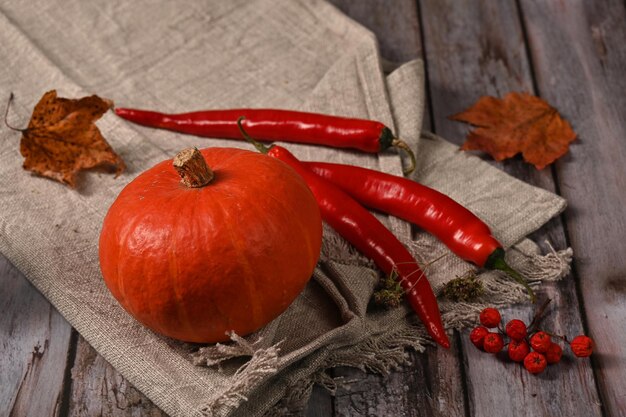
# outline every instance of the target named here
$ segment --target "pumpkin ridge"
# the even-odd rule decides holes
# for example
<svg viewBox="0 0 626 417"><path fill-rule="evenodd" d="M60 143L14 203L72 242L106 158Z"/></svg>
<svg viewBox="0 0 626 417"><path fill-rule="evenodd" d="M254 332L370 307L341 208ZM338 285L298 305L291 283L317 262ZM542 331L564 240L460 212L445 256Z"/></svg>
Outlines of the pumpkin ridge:
<svg viewBox="0 0 626 417"><path fill-rule="evenodd" d="M242 247L242 243L238 234L234 233L233 226L234 225L238 224L239 219L237 217L234 222L228 221L224 221L230 237L229 241L234 245L238 260L243 268L251 273L245 274L247 278L253 276L255 272L250 264L249 259L241 254L245 253L245 247ZM255 329L256 327L257 317L261 317L265 315L261 305L254 302L255 296L258 292L255 280L246 280L247 296L252 316L252 322L255 323ZM225 208L221 201L216 201L227 220L231 220L231 213L227 210ZM232 318L228 314L229 329L232 329L230 319ZM241 279L241 277L236 277L237 279ZM259 315L259 308L261 314L260 316Z"/></svg>
<svg viewBox="0 0 626 417"><path fill-rule="evenodd" d="M298 211L295 206L286 202L282 199L278 198L272 193L266 194L275 201L283 210L284 217L288 217L297 220L298 231L297 235L308 237L304 240L307 247L307 254L317 257L312 250L312 242L309 238L308 229L306 225L301 222L302 218L298 215ZM302 186L314 197L306 184L302 180ZM281 277L281 283L283 289L285 285L284 277ZM306 263L308 268L310 261L309 256L307 256Z"/></svg>
<svg viewBox="0 0 626 417"><path fill-rule="evenodd" d="M126 293L124 276L121 271L125 265L121 262L118 261L116 266L117 274L117 288L122 300L118 300L132 316L136 314L135 309L131 307L131 303ZM132 219L132 223L130 223L121 230L124 232L123 236L116 237L118 241L126 241L128 236L134 228L139 219L133 215ZM125 259L125 256L121 255L127 248L122 245L117 245L118 252L117 259ZM115 231L120 234L120 229Z"/></svg>
<svg viewBox="0 0 626 417"><path fill-rule="evenodd" d="M278 198L273 194L267 194L272 198L282 207L284 208L291 218L296 219L299 227L299 231L303 232L302 235L309 237L307 233L308 229L303 221L304 219L297 215L298 211L294 205L286 203L284 200ZM315 254L312 248L312 243L313 243L310 239L306 239L307 249L308 249L307 253L311 254L314 259L318 258L320 254ZM315 198L313 194L310 190L306 184L303 179L301 184L304 189L311 194L312 197Z"/></svg>
<svg viewBox="0 0 626 417"><path fill-rule="evenodd" d="M178 239L175 237L170 239L168 251L168 268L170 275L170 281L172 289L176 302L175 304L178 322L182 324L185 329L185 333L193 333L193 329L190 323L190 316L186 309L184 300L180 286L182 285L179 276L179 266L177 261L178 257L176 252L177 248L176 244ZM174 221L179 222L182 216L176 216ZM192 212L195 211L195 205L192 205ZM173 225L173 230L176 230L177 225Z"/></svg>
<svg viewBox="0 0 626 417"><path fill-rule="evenodd" d="M203 217L202 212L206 207L206 201L209 200L212 208L218 207L221 214L217 220L215 214L210 219L210 228L219 227L223 227L227 223L222 205L219 198L213 197L213 191L218 189L218 195L226 187L222 184L212 183L201 189L195 189L195 192L185 193L176 197L177 201L177 205L180 204L190 210L185 212L178 212L175 218L180 221L185 220L181 225L184 227L174 228L184 230L188 227L194 234L186 237L196 240L195 235L203 235L207 225L206 220L200 221ZM184 318L185 328L192 330L184 333L188 335L199 335L198 331L193 327L197 325L199 319L194 312L189 311L180 295L182 293L176 292L176 298L179 303L176 308L179 312L181 304L184 311ZM204 305L210 304L222 321L225 317L229 327L231 327L230 316L228 309L223 309L220 303L213 298L215 294L209 293L204 299ZM213 327L204 329L205 332L214 332ZM205 270L202 275L205 276L211 272ZM196 340L188 340L186 341L196 342ZM219 170L215 171L217 177ZM208 250L203 246L203 251ZM181 281L176 282L180 285ZM217 279L213 277L210 279Z"/></svg>
<svg viewBox="0 0 626 417"><path fill-rule="evenodd" d="M141 283L140 289L137 292L141 295L140 299L141 303L139 307L141 314L136 316L143 317L144 321L147 317L152 322L154 322L153 317L154 312L152 303L146 302L146 300L154 299L155 293L155 287L151 283L150 275L142 268L139 274L136 274L133 279ZM130 230L133 234L137 229L137 225L140 225L144 219L140 217L134 217L135 222L132 223ZM128 301L128 305L132 305L133 299L137 299L137 295L131 295L131 300ZM133 306L133 311L132 315L136 315L137 308ZM156 328L157 331L161 332L163 328Z"/></svg>

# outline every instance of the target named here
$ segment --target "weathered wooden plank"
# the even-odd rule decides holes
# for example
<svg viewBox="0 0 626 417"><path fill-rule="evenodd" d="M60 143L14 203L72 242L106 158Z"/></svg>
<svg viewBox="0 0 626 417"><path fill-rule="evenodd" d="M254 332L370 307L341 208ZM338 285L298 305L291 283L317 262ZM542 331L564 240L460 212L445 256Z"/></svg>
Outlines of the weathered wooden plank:
<svg viewBox="0 0 626 417"><path fill-rule="evenodd" d="M146 397L132 386L81 337L78 337L75 361L71 371L72 379L69 408L69 416L92 417L100 416L117 417L163 417L167 415L157 407Z"/></svg>
<svg viewBox="0 0 626 417"><path fill-rule="evenodd" d="M364 1L342 0L330 0L338 9L376 34L379 44L381 56L392 63L403 63L421 56L419 26L415 2L406 0L396 1L391 5L388 0L368 0Z"/></svg>
<svg viewBox="0 0 626 417"><path fill-rule="evenodd" d="M66 372L72 330L70 326L50 304L4 256L0 255L0 351L0 415L13 417L28 416L58 416L62 408L64 379Z"/></svg>
<svg viewBox="0 0 626 417"><path fill-rule="evenodd" d="M423 384L423 367L413 368L405 367L400 370L395 371L386 377L362 372L343 372L342 390L338 391L335 400L335 415L340 417L355 416L408 416L431 415L423 411L432 409L430 393L426 391L415 392L412 388Z"/></svg>
<svg viewBox="0 0 626 417"><path fill-rule="evenodd" d="M570 209L565 215L570 242L576 253L575 266L579 276L587 327L597 346L597 354L593 356L598 384L607 415L626 415L626 370L623 359L626 355L626 333L621 330L626 319L626 221L624 217L626 165L626 51L623 45L626 38L626 14L624 2L619 0L600 2L573 1L569 2L535 1L522 1L521 5L539 92L569 119L580 138L571 148L570 154L556 164L561 193L570 201Z"/></svg>
<svg viewBox="0 0 626 417"><path fill-rule="evenodd" d="M439 134L457 143L462 143L467 131L467 126L449 121L447 117L466 108L482 95L502 96L509 91L533 91L533 85L524 43L524 36L515 2L467 2L423 0L420 4L423 15L425 50L427 60L434 127ZM551 368L541 377L533 377L518 365L497 360L492 356L478 351L468 341L468 332L464 332L462 342L465 361L471 415L566 415L585 416L600 415L592 371L588 362L567 362ZM574 279L569 279L561 283L547 286L542 296L554 298L553 309L544 324L557 333L578 334L582 328ZM539 172L517 159L498 165L513 175L526 181L553 191L555 187L549 169ZM535 239L549 239L558 249L566 246L565 234L558 218L536 235ZM505 317L529 319L532 315L531 306L520 306L506 310Z"/></svg>
<svg viewBox="0 0 626 417"><path fill-rule="evenodd" d="M386 377L355 371L342 370L341 374L344 379L341 390L338 390L335 402L336 416L461 416L465 414L465 406L459 362L460 353L457 348L457 334L451 338L452 347L448 350L429 346L424 354L410 353L412 364L395 371Z"/></svg>
<svg viewBox="0 0 626 417"><path fill-rule="evenodd" d="M333 403L328 392L323 388L319 386L314 386L311 395L310 399L304 412L305 417L326 417L333 416Z"/></svg>
<svg viewBox="0 0 626 417"><path fill-rule="evenodd" d="M352 382L339 387L335 401L335 414L343 416L374 415L439 416L456 415L464 415L465 406L460 356L455 343L457 336L452 339L453 347L448 351L432 347L427 348L424 354L409 353L412 366L391 373L388 377L369 375L357 370L346 368L338 368L333 375ZM392 8L386 0L372 0L356 2L348 0L331 0L337 7L349 16L371 30L378 37L382 59L394 63L400 63L423 56L417 5L413 1L395 1ZM424 120L428 130L428 113Z"/></svg>

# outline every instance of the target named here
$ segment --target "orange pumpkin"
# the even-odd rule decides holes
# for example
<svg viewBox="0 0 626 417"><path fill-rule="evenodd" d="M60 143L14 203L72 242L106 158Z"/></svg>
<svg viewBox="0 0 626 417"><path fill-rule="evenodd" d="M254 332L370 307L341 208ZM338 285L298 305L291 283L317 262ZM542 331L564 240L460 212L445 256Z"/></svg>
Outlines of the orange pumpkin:
<svg viewBox="0 0 626 417"><path fill-rule="evenodd" d="M271 321L287 308L304 287L312 273L320 253L322 230L321 216L315 198L299 175L284 163L258 153L230 148L211 148L200 151L190 149L182 152L173 160L164 161L143 173L125 187L110 208L104 220L99 243L99 255L102 274L109 289L122 306L139 321L155 332L184 341L210 343L227 340L226 332L232 330L241 336L253 332Z"/></svg>

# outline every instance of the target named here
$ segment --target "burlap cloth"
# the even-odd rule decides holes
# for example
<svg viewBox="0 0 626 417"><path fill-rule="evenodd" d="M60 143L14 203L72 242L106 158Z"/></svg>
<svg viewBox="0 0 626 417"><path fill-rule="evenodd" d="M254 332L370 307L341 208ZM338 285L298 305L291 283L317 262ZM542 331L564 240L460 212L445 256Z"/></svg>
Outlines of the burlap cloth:
<svg viewBox="0 0 626 417"><path fill-rule="evenodd" d="M523 238L565 208L560 197L520 182L431 134L420 136L424 97L422 63L409 62L386 77L382 72L376 41L372 34L323 1L256 0L206 1L34 0L26 2L3 2L0 6L0 90L6 98L11 90L17 95L11 117L12 124L26 126L32 107L44 92L55 87L61 96L74 97L95 93L121 105L159 109L173 112L215 107L258 106L301 109L375 119L386 123L415 148L419 159L415 179L449 194L484 219L507 247L521 242L509 252L512 263L535 281L561 278L569 269L570 250L539 256L536 245ZM382 372L405 362L405 347L421 349L427 340L420 324L406 306L388 312L367 306L379 276L375 268L327 228L321 260L312 281L291 307L258 334L226 345L200 348L167 340L143 328L121 309L103 284L98 264L97 242L103 216L122 187L143 170L187 147L228 146L250 148L242 142L204 139L132 126L109 113L98 123L105 136L126 161L129 170L119 178L100 173L83 174L78 192L22 171L17 134L5 129L0 142L0 249L104 358L160 407L173 416L224 415L254 416L296 411L305 403L314 381L332 388L334 383L323 371L336 365L351 365ZM316 147L288 145L300 158L357 164L400 175L401 159L393 151L376 156ZM429 262L448 250L423 232L412 239L409 225L397 219L380 217L414 252L420 261ZM523 300L522 290L497 273L480 274L488 289L483 300L495 305ZM450 253L426 270L437 292L445 282L473 268ZM468 324L482 305L441 302L448 327Z"/></svg>

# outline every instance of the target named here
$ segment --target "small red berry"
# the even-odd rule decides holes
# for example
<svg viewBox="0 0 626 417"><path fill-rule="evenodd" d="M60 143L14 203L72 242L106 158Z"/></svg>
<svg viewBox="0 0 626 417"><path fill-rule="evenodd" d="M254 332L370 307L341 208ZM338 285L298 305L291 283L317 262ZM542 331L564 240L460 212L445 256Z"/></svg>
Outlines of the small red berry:
<svg viewBox="0 0 626 417"><path fill-rule="evenodd" d="M570 345L573 352L577 357L589 357L592 353L593 347L593 343L592 339L584 335L580 335L575 337L572 341Z"/></svg>
<svg viewBox="0 0 626 417"><path fill-rule="evenodd" d="M484 308L480 314L479 318L482 325L488 328L494 328L498 326L501 320L501 316L498 310L494 308Z"/></svg>
<svg viewBox="0 0 626 417"><path fill-rule="evenodd" d="M545 355L548 364L553 364L558 363L561 359L563 350L562 350L561 346L555 343L551 343Z"/></svg>
<svg viewBox="0 0 626 417"><path fill-rule="evenodd" d="M541 373L545 369L547 365L546 359L544 355L538 352L530 352L524 359L524 366L530 373L535 374Z"/></svg>
<svg viewBox="0 0 626 417"><path fill-rule="evenodd" d="M498 333L493 332L489 332L484 338L483 343L483 347L486 352L491 353L497 353L501 351L504 346L504 341L502 336Z"/></svg>
<svg viewBox="0 0 626 417"><path fill-rule="evenodd" d="M470 339L473 344L479 349L483 349L483 342L485 337L489 332L487 328L483 326L478 326L471 331L470 335Z"/></svg>
<svg viewBox="0 0 626 417"><path fill-rule="evenodd" d="M524 322L518 319L513 319L507 323L506 328L506 333L510 338L514 340L519 341L523 340L527 334L527 328Z"/></svg>
<svg viewBox="0 0 626 417"><path fill-rule="evenodd" d="M544 353L548 350L549 347L552 342L550 337L546 332L540 331L533 335L530 339L530 344L533 349L537 352Z"/></svg>
<svg viewBox="0 0 626 417"><path fill-rule="evenodd" d="M530 351L530 348L527 342L524 340L518 341L514 340L509 343L508 350L508 355L510 359L516 362L520 362L523 361Z"/></svg>

